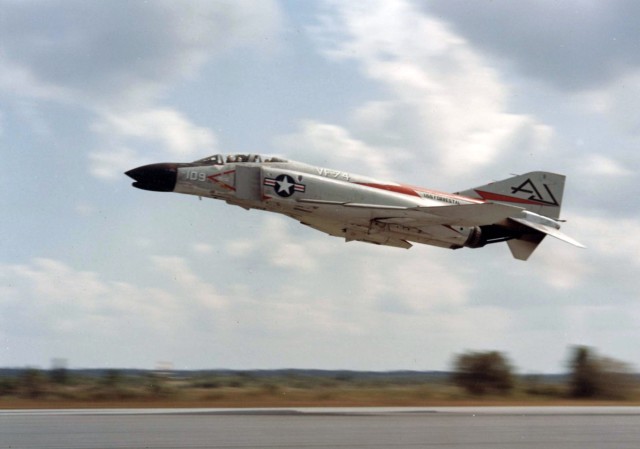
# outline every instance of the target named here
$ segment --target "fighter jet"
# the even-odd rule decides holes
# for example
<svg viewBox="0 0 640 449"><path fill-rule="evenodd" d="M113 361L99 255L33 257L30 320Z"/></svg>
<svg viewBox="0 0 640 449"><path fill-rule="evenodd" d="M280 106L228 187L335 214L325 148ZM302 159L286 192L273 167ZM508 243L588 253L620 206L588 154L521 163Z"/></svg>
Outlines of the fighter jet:
<svg viewBox="0 0 640 449"><path fill-rule="evenodd" d="M565 180L565 175L536 171L453 193L449 193L381 180L337 170L314 166L277 157L252 154L218 154L188 163L159 163L137 167L125 173L136 181L131 185L142 190L180 193L222 200L233 205L283 214L317 230L349 241L356 241L409 249L415 242L451 249L483 247L488 244L506 242L515 259L526 260L547 235L579 247L585 247L560 231L560 212Z"/></svg>

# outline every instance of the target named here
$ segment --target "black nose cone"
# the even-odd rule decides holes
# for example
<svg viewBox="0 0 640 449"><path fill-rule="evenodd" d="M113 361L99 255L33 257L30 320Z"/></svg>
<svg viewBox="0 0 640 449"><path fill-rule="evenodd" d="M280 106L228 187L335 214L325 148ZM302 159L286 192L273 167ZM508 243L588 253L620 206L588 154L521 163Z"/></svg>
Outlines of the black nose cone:
<svg viewBox="0 0 640 449"><path fill-rule="evenodd" d="M171 163L159 163L139 167L128 171L125 174L136 181L132 185L137 188L151 191L168 192L172 192L175 187L177 179L177 164Z"/></svg>

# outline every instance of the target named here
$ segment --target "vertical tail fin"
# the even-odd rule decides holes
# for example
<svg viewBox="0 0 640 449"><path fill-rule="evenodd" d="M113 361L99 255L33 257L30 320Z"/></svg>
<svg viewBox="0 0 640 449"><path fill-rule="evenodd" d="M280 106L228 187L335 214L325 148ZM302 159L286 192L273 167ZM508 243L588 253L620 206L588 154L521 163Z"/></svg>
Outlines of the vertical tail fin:
<svg viewBox="0 0 640 449"><path fill-rule="evenodd" d="M565 182L565 175L539 171L528 173L459 192L457 194L482 200L518 206L527 210L518 217L510 217L506 222L497 225L503 234L512 254L516 259L527 260L547 234L578 247L584 246L561 232L559 220Z"/></svg>
<svg viewBox="0 0 640 449"><path fill-rule="evenodd" d="M517 239L513 239L506 242L514 258L521 260L526 261L545 237L546 233L534 232L524 235Z"/></svg>
<svg viewBox="0 0 640 449"><path fill-rule="evenodd" d="M516 176L505 180L495 182L456 193L465 196L495 202L505 203L522 207L529 211L555 219L559 219L565 181L565 175L538 171Z"/></svg>

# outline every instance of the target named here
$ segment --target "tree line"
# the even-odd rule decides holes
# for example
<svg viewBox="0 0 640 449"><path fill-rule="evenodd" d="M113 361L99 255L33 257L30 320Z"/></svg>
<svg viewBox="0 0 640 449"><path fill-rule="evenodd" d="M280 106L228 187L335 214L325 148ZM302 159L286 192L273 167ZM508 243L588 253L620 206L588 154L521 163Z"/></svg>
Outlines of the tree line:
<svg viewBox="0 0 640 449"><path fill-rule="evenodd" d="M384 397L387 402L394 403L403 398L408 403L429 399L455 400L464 398L468 395L479 397L511 396L519 400L537 397L556 399L594 399L617 400L638 399L640 394L639 378L626 363L598 354L595 349L583 346L572 347L565 375L519 375L506 355L498 351L469 351L454 356L450 370L425 372L411 371L373 372L317 370L267 370L245 371L224 370L178 371L119 370L115 369L73 370L58 366L48 371L33 368L21 369L0 369L0 403L11 398L102 401L110 400L203 398L208 399L274 395L285 392L289 398L298 395L305 398L349 398Z"/></svg>
<svg viewBox="0 0 640 449"><path fill-rule="evenodd" d="M617 400L629 398L638 386L638 379L628 364L599 354L592 348L585 346L574 346L571 351L565 388L559 391L535 385L535 377L530 380L530 393L564 395L571 398L582 399L606 399ZM475 351L457 355L454 359L452 377L452 382L475 397L489 394L510 395L516 387L516 375L512 364L503 353L496 351Z"/></svg>

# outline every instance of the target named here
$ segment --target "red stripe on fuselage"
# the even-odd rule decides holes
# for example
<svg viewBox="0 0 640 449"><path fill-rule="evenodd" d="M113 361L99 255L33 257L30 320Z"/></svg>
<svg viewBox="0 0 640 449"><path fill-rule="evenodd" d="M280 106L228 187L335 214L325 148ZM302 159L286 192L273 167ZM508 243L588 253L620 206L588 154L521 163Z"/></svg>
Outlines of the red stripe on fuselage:
<svg viewBox="0 0 640 449"><path fill-rule="evenodd" d="M385 190L397 193L414 196L420 196L415 189L408 186L400 185L381 184L373 183L355 183L364 186L378 189Z"/></svg>
<svg viewBox="0 0 640 449"><path fill-rule="evenodd" d="M421 198L420 192L438 197L449 198L458 201L477 203L483 203L483 200L456 195L427 189L420 187L405 185L382 184L372 183L355 183L357 184L373 188L390 191L396 193L404 194Z"/></svg>

